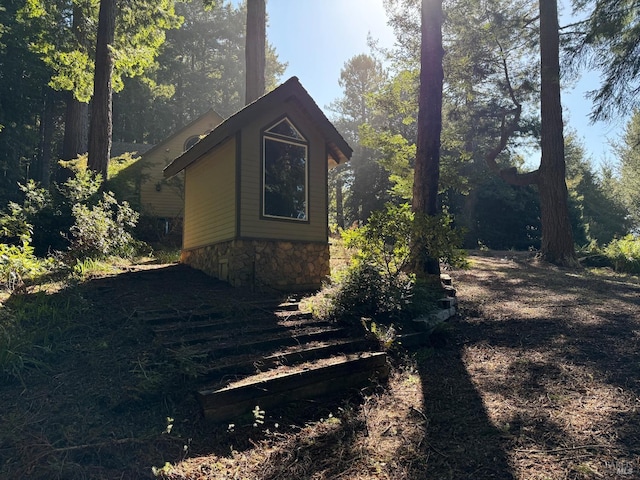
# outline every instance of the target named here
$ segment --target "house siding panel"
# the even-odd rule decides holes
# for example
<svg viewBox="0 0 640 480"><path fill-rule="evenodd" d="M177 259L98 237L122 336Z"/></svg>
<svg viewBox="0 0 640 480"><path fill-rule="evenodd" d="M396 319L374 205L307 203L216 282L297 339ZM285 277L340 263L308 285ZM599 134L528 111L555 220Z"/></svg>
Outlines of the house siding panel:
<svg viewBox="0 0 640 480"><path fill-rule="evenodd" d="M184 174L182 173L170 179L164 179L163 168L184 152L185 141L191 137L201 135L211 130L223 120L215 112L211 112L182 130L144 155L140 161L143 162L140 191L140 203L144 213L153 216L167 218L183 217L184 209ZM156 190L159 185L160 191Z"/></svg>
<svg viewBox="0 0 640 480"><path fill-rule="evenodd" d="M185 210L183 244L183 248L188 249L212 244L234 238L236 231L236 215L235 204L236 200L235 163L236 147L235 138L227 140L217 148L210 152L187 169L185 183Z"/></svg>
<svg viewBox="0 0 640 480"><path fill-rule="evenodd" d="M258 116L243 129L241 155L242 168L241 189L241 220L240 237L248 238L281 239L312 242L327 242L327 178L326 174L327 162L325 142L315 127L301 111L290 101L275 109ZM287 116L307 139L309 148L308 169L308 212L309 218L307 222L267 219L261 217L262 174L261 139L261 131L283 116Z"/></svg>

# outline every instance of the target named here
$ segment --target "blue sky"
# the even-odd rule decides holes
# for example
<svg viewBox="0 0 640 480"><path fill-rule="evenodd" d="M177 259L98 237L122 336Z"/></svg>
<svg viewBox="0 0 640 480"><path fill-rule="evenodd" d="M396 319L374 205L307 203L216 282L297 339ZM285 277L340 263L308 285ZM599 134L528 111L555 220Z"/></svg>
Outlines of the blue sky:
<svg viewBox="0 0 640 480"><path fill-rule="evenodd" d="M295 75L329 117L327 105L342 95L338 82L340 71L346 61L355 55L370 52L366 42L368 33L382 45L389 47L393 45L394 39L391 29L387 24L382 0L267 0L269 23L267 30L268 40L275 47L281 61L288 63L288 68L283 76L283 80ZM577 132L592 160L597 163L606 158L614 160L608 141L617 139L623 129L627 119L621 118L612 123L599 123L591 125L588 118L592 103L584 97L586 91L596 88L599 79L597 74L586 72L574 87L563 92L564 118L569 127ZM539 159L532 158L531 163L537 165Z"/></svg>

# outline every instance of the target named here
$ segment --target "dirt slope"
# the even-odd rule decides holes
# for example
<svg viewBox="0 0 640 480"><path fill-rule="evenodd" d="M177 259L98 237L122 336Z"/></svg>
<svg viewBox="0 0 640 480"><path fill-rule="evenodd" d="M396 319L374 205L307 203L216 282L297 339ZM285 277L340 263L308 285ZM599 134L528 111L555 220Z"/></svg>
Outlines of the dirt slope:
<svg viewBox="0 0 640 480"><path fill-rule="evenodd" d="M408 354L398 349L389 386L348 393L333 402L305 402L265 413L264 423L254 423L255 417L241 418L232 425L209 425L200 418L185 365L177 366L155 345L153 336L138 319L141 311L217 303L226 311L241 311L243 305L264 298L264 293L232 290L196 272L173 266L125 273L52 294L57 303L81 305L72 311L82 320L66 327L52 350L37 357L47 363L25 370L22 381L1 378L0 392L0 479L128 479L153 478L151 468L168 464L159 475L171 479L528 479L640 479L640 285L638 279L557 269L519 254L505 253L489 256L473 255L471 270L451 272L461 302L460 315L452 320L431 346Z"/></svg>

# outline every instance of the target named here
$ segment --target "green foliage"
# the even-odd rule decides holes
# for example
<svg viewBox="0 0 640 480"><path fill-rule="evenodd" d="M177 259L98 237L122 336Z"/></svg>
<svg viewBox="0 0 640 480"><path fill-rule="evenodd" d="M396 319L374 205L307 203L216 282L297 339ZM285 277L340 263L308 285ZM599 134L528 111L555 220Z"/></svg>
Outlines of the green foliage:
<svg viewBox="0 0 640 480"><path fill-rule="evenodd" d="M390 276L396 275L408 267L410 256L410 245L413 228L413 214L408 204L397 206L388 203L384 211L376 211L371 215L367 224L359 228L344 231L342 235L347 248L356 249L355 257L358 263L369 264Z"/></svg>
<svg viewBox="0 0 640 480"><path fill-rule="evenodd" d="M102 198L95 205L75 204L72 208L72 213L76 223L69 229L72 237L69 249L72 256L79 258L105 258L111 256L117 256L128 258L134 256L139 245L130 232L136 226L139 214L132 209L127 202L118 203L111 192L104 192Z"/></svg>
<svg viewBox="0 0 640 480"><path fill-rule="evenodd" d="M61 185L55 185L52 194L31 181L20 187L24 194L23 204L10 203L7 211L0 215L0 234L10 243L22 250L25 259L36 253L44 254L53 248L59 251L66 250L72 258L104 258L112 256L132 257L143 244L134 239L131 233L137 222L139 216L126 201L118 202L112 192L99 193L102 183L102 177L76 164L72 164L74 175ZM33 237L35 251L28 245Z"/></svg>
<svg viewBox="0 0 640 480"><path fill-rule="evenodd" d="M618 272L632 273L636 274L640 273L640 238L630 235L628 235L622 238L613 240L604 249L604 253L609 260L614 269Z"/></svg>
<svg viewBox="0 0 640 480"><path fill-rule="evenodd" d="M388 204L385 210L374 212L365 226L343 232L345 247L355 250L352 264L336 284L323 291L324 303L320 308L322 316L359 322L362 317L389 319L410 317L433 308L438 292L431 292L432 286L416 281L407 271L411 261L411 243L416 240L427 246L427 250L448 264L459 266L465 265L464 254L458 247L461 241L459 233L451 228L451 220L445 216L436 217L414 216L408 203L398 206Z"/></svg>
<svg viewBox="0 0 640 480"><path fill-rule="evenodd" d="M363 317L383 319L397 318L406 307L409 301L413 282L408 275L401 272L395 275L386 275L370 263L362 262L357 262L349 268L339 283L327 288L323 293L325 302L320 311L320 315L328 319L345 321L358 324Z"/></svg>
<svg viewBox="0 0 640 480"><path fill-rule="evenodd" d="M24 283L25 280L31 280L38 276L47 272L53 265L53 259L40 259L34 255L34 248L25 241L21 246L11 245L0 243L0 284L9 291L13 291Z"/></svg>
<svg viewBox="0 0 640 480"><path fill-rule="evenodd" d="M396 275L408 268L410 261L411 242L416 241L425 246L428 251L443 262L453 266L463 266L465 254L459 248L461 241L460 232L453 228L451 219L447 214L434 217L423 215L416 216L411 210L410 204L399 205L387 204L385 210L374 212L365 226L343 232L346 248L357 249L356 258L358 262L371 264L387 275Z"/></svg>

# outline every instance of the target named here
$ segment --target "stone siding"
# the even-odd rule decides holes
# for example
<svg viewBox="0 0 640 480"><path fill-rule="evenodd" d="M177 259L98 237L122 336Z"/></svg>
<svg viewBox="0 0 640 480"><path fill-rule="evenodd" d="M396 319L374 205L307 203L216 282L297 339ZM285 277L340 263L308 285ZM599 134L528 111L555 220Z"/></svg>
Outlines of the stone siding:
<svg viewBox="0 0 640 480"><path fill-rule="evenodd" d="M180 262L227 282L236 287L269 287L281 290L307 290L318 289L330 274L329 259L329 245L324 243L260 240L234 240L213 245L182 251Z"/></svg>

